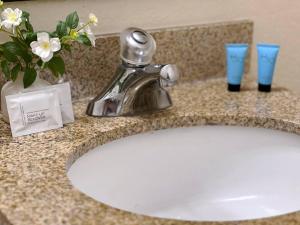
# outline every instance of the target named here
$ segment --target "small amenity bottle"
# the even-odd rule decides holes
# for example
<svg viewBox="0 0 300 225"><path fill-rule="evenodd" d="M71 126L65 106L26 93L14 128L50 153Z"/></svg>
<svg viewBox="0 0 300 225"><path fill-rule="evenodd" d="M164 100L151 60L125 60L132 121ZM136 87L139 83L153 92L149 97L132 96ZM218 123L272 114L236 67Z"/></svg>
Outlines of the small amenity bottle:
<svg viewBox="0 0 300 225"><path fill-rule="evenodd" d="M228 89L230 91L236 92L240 91L240 87L244 72L245 61L247 54L249 46L248 44L227 44L225 45L226 49L227 69L227 73Z"/></svg>
<svg viewBox="0 0 300 225"><path fill-rule="evenodd" d="M257 44L258 62L258 90L262 92L269 92L271 91L271 87L274 74L275 66L280 47L279 45L269 44Z"/></svg>

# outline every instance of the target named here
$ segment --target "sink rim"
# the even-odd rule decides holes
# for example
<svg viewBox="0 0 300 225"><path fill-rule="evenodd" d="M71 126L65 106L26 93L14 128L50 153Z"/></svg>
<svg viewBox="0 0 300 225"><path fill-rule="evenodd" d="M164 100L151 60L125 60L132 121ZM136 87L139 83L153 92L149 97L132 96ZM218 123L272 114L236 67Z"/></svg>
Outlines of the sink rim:
<svg viewBox="0 0 300 225"><path fill-rule="evenodd" d="M112 142L112 141L131 136L144 133L151 131L161 130L173 128L190 127L211 125L222 126L238 126L245 127L262 128L280 131L300 135L297 131L297 128L300 128L300 125L294 123L280 118L267 117L263 117L244 115L235 115L236 117L228 122L224 123L211 120L209 120L215 116L219 117L219 121L224 121L228 120L229 114L216 114L202 115L204 120L194 120L195 114L191 115L185 115L181 117L185 119L188 118L192 118L192 123L187 125L186 121L180 122L184 125L171 123L166 125L163 121L154 121L157 126L153 127L147 127L149 124L144 124L145 120L140 123L129 124L131 128L135 129L137 125L144 125L148 128L143 128L140 130L132 132L133 131L127 132L128 124L126 124L124 131L120 131L120 136L116 137L106 140L100 144L87 148L86 147L87 151L80 155L77 155L77 158L70 157L67 166L66 174L74 162L88 152L99 146ZM292 212L266 217L250 219L216 221L212 220L203 221L193 220L180 220L173 218L164 218L151 216L122 209L117 208L109 205L105 203L92 199L97 202L97 203L118 211L123 212L134 215L139 215L148 218L163 220L168 221L191 222L210 224L218 223L231 224L231 222L247 222L273 220L281 219L283 217L296 214L300 212L300 209ZM87 195L79 190L78 191L84 194L87 198L92 198ZM111 130L113 132L116 130L120 130L119 126L118 128ZM67 175L70 184L74 187L70 180ZM87 147L84 142L83 146ZM178 118L177 114L176 116L177 120ZM248 120L243 120L246 118ZM249 125L249 120L251 121Z"/></svg>

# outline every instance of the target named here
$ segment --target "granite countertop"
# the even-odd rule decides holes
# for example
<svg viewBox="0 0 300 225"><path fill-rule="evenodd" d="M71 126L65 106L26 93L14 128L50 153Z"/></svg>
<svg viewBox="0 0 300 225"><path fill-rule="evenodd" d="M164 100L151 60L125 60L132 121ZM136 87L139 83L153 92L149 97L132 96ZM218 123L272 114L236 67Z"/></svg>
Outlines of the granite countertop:
<svg viewBox="0 0 300 225"><path fill-rule="evenodd" d="M96 201L75 189L70 183L66 174L67 170L76 159L92 148L109 141L125 136L150 130L172 127L211 124L224 124L261 127L277 129L300 134L300 99L288 90L275 86L272 93L257 93L255 82L248 82L240 93L230 93L226 91L226 81L220 78L203 82L183 83L175 87L171 93L175 105L170 109L162 112L135 117L103 118L87 117L84 113L87 101L80 101L75 104L76 121L60 129L13 139L11 135L9 125L3 122L0 117L0 224L27 225L54 225L67 224L71 225L82 224L86 225L99 224L139 225L162 224L177 225L186 224L209 225L219 224L234 225L248 225L252 224L267 225L293 225L300 224L300 212L266 219L236 222L190 222L153 218L135 214L112 208Z"/></svg>

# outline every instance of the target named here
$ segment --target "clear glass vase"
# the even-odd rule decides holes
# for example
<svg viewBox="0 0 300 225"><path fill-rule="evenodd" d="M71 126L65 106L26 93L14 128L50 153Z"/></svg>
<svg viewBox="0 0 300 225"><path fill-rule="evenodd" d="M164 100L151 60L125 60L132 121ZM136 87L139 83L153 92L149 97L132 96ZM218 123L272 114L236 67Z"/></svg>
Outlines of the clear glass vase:
<svg viewBox="0 0 300 225"><path fill-rule="evenodd" d="M38 74L37 75L35 82L29 87L25 89L23 83L23 74L19 74L17 79L15 82L11 81L9 81L3 85L1 92L1 111L3 115L3 118L5 122L9 123L9 118L7 108L6 99L5 97L9 95L19 94L21 93L33 91L40 88L51 85L49 82L39 77L39 72L37 71Z"/></svg>

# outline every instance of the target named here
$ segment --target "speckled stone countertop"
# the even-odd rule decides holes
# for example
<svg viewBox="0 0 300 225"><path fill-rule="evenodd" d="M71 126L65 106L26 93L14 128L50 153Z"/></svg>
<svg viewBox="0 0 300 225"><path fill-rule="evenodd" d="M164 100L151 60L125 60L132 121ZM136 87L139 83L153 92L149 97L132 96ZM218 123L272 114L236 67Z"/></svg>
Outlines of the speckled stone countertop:
<svg viewBox="0 0 300 225"><path fill-rule="evenodd" d="M282 216L258 220L234 222L189 222L154 218L130 213L109 207L94 200L75 189L71 184L66 174L67 170L76 159L89 150L96 146L121 137L150 130L172 127L211 124L224 124L272 128L300 134L300 99L286 89L275 87L271 93L260 93L256 91L256 83L248 82L240 93L227 93L225 80L220 78L203 82L183 83L175 87L171 92L174 102L174 107L165 111L137 117L105 118L99 118L87 117L84 113L87 102L83 101L75 103L76 121L58 130L12 139L9 126L0 120L0 224L27 225L59 225L63 224L74 225L90 225L94 224L113 225L159 225L163 224L172 225L194 224L201 225L213 225L217 224L234 225L300 225L300 212L290 214Z"/></svg>

